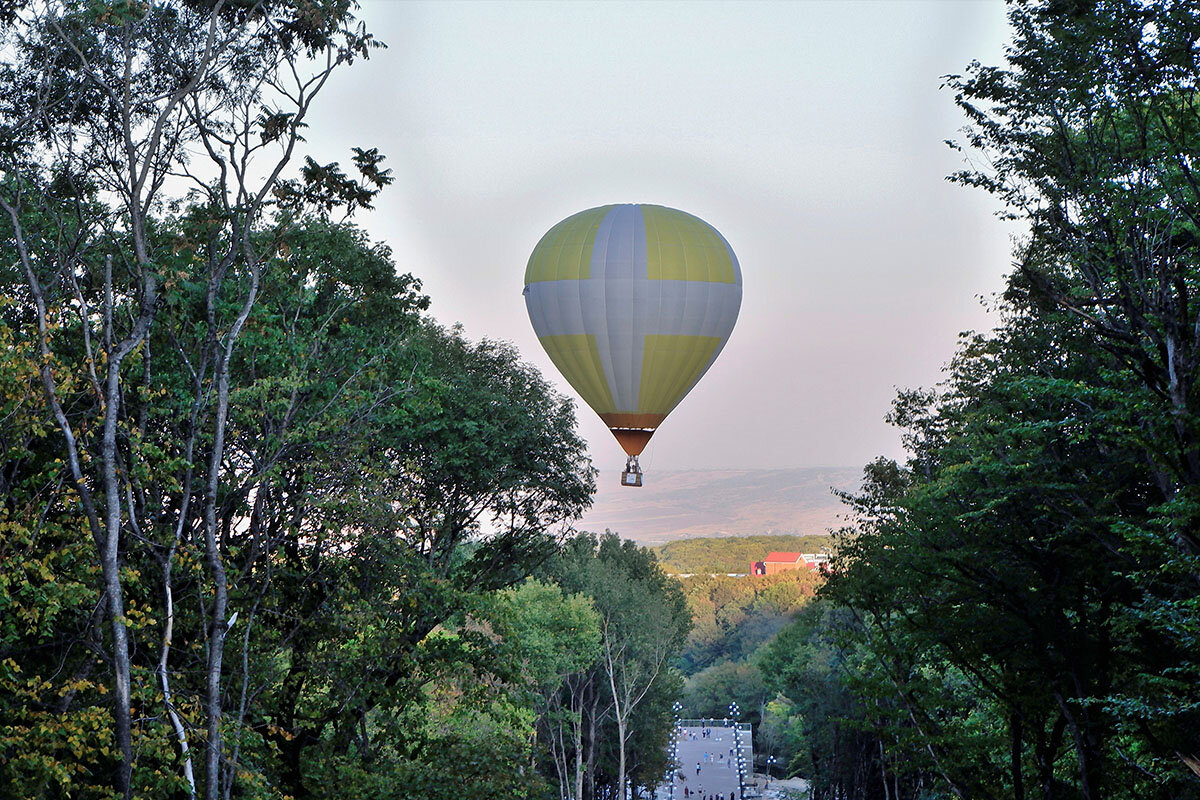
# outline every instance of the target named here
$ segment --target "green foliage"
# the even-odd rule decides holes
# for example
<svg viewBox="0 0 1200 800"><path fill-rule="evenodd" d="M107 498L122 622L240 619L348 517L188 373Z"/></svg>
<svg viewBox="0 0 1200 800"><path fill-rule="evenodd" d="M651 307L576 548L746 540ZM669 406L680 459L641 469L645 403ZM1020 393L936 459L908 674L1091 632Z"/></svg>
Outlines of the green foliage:
<svg viewBox="0 0 1200 800"><path fill-rule="evenodd" d="M723 575L693 577L679 579L694 623L679 664L686 676L725 660L744 660L786 625L787 621L813 597L823 579L819 572L803 569L767 576L730 577Z"/></svg>
<svg viewBox="0 0 1200 800"><path fill-rule="evenodd" d="M663 571L651 551L608 532L601 537L583 533L567 541L562 552L548 563L544 573L566 592L592 599L599 626L599 657L585 668L565 677L558 691L548 698L547 711L538 722L543 773L557 775L561 793L595 799L615 790L626 775L637 785L655 787L666 768L667 743L672 724L671 705L678 696L683 682L673 668L691 624L685 598L676 581Z"/></svg>
<svg viewBox="0 0 1200 800"><path fill-rule="evenodd" d="M390 251L335 215L368 208L392 177L377 149L354 148L350 169L301 157L306 114L332 72L378 47L345 2L65 2L7 5L0 15L0 175L0 238L10 256L0 269L0 648L0 795L7 797L395 797L398 785L414 797L541 796L545 781L531 769L537 693L595 655L595 616L585 601L542 595L543 617L498 614L495 592L519 583L558 549L563 529L589 503L595 480L571 408L508 344L467 340L421 316L428 304L415 277L398 272Z"/></svg>
<svg viewBox="0 0 1200 800"><path fill-rule="evenodd" d="M240 614L231 635L238 657L226 661L222 679L235 701L225 723L231 784L246 796L275 797L327 789L343 796L387 790L405 777L445 775L445 758L480 765L475 780L509 793L540 791L537 777L527 772L535 687L520 675L527 661L536 673L572 668L596 630L589 604L574 599L563 608L545 597L546 618L515 620L528 650L508 650L468 626L451 639L431 635L441 626L461 626L488 593L527 576L556 546L555 525L575 515L589 499L593 481L569 406L507 346L472 343L416 316L427 304L411 276L398 275L388 253L351 227L309 218L280 238L235 360L219 519L228 571L229 606ZM64 477L33 357L16 344L5 348L5 479L8 483L0 549L9 567L0 580L0 660L7 665L3 783L31 797L68 784L81 796L108 796L113 759L104 663L84 644L99 637L93 543ZM184 449L189 439L204 449L212 439L195 433L194 375L181 355L203 347L204 285L195 279L192 247L202 247L203 209L194 209L160 229L178 243L169 300L158 316L147 352L127 362L136 384L125 427L139 512L158 523L125 542L126 624L135 641L135 699L147 719L135 731L136 787L150 796L185 791L174 737L163 714L156 664L163 648L163 582L169 578L175 600L168 673L182 721L197 726L204 715L194 698L204 683L205 545L187 529L171 550L169 575L162 560L175 535L170 515L186 494L188 472L204 462ZM454 681L501 687L462 705L437 729L401 724L443 704L426 693ZM37 533L12 520L42 519ZM495 736L475 735L488 719ZM64 347L62 362L81 354Z"/></svg>
<svg viewBox="0 0 1200 800"><path fill-rule="evenodd" d="M566 675L584 671L596 663L601 655L601 621L591 597L581 594L565 595L560 587L531 579L518 586L499 593L499 615L505 626L503 630L505 638L514 640L522 664L521 673L540 696L554 694Z"/></svg>
<svg viewBox="0 0 1200 800"><path fill-rule="evenodd" d="M745 709L751 722L759 718L759 711L767 702L768 692L759 669L746 659L721 661L690 676L687 682L683 699L684 712L688 717L705 718L723 718L729 715L729 703L736 700L740 708Z"/></svg>
<svg viewBox="0 0 1200 800"><path fill-rule="evenodd" d="M45 440L51 429L37 381L37 360L31 348L0 321L0 462L6 466L0 473L0 561L5 565L0 574L0 791L20 797L50 796L72 791L80 798L112 798L104 773L112 768L111 717L103 705L107 688L93 677L85 659L71 653L72 646L87 629L97 601L86 523L73 510L71 494L63 489L64 464L45 450Z"/></svg>
<svg viewBox="0 0 1200 800"><path fill-rule="evenodd" d="M1194 234L1200 199L1190 166L1200 135L1194 85L1200 16L1190 4L1104 0L1089 3L1015 2L1009 7L1014 36L1006 68L971 65L966 76L948 78L970 120L966 141L985 156L954 179L992 192L1029 228L1002 301L1002 325L989 336L965 336L941 388L899 393L890 420L904 431L908 462L868 464L863 491L847 497L858 518L841 538L820 618L815 607L776 639L759 661L765 677L799 709L803 751L792 767L813 777L815 797L1186 798L1200 797L1200 763L1192 734L1200 721L1199 615L1194 590L1199 570L1194 497L1200 481L1197 296L1200 285L1200 241Z"/></svg>

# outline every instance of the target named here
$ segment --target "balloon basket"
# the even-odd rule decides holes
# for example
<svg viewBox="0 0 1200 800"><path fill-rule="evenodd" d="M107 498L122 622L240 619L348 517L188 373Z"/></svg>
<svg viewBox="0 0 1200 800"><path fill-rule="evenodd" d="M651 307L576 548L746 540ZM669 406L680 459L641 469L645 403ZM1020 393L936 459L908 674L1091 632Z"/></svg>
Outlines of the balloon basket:
<svg viewBox="0 0 1200 800"><path fill-rule="evenodd" d="M643 487L643 474L641 470L636 456L631 456L627 461L626 467L621 476L621 485L632 487Z"/></svg>

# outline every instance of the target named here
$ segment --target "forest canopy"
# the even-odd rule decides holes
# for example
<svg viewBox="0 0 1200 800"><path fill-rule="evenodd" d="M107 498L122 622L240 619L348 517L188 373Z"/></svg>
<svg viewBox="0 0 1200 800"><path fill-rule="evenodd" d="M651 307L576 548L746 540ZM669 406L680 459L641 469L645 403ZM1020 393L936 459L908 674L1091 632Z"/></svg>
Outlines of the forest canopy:
<svg viewBox="0 0 1200 800"><path fill-rule="evenodd" d="M634 744L661 743L673 658L687 628L686 616L657 615L668 628L648 646L633 643L654 586L666 611L683 607L645 550L592 540L571 550L582 570L594 558L612 567L558 584L524 582L560 554L594 488L594 474L575 426L574 408L506 343L472 340L427 318L422 284L352 222L393 179L380 151L349 147L346 164L319 164L304 155L306 117L330 76L371 55L379 46L345 2L182 2L8 4L0 24L7 61L0 71L0 232L8 258L0 268L0 679L0 795L17 797L379 797L544 796L559 776L539 729L569 721L541 702L574 676L590 687L589 792L660 766L653 758L626 757Z"/></svg>
<svg viewBox="0 0 1200 800"><path fill-rule="evenodd" d="M1028 232L1015 247L1015 268L996 304L1001 324L989 334L965 334L940 386L899 392L889 419L903 432L908 458L867 464L862 490L847 496L855 518L842 534L822 597L769 645L758 663L768 686L793 704L798 748L789 769L812 778L815 798L1200 798L1200 606L1195 602L1200 578L1200 237L1200 186L1194 173L1200 130L1196 78L1200 73L1200 9L1193 3L1104 0L1073 2L1050 1L1009 3L1013 39L1002 67L972 63L965 73L944 79L970 123L959 143L970 165L951 180L992 194Z"/></svg>

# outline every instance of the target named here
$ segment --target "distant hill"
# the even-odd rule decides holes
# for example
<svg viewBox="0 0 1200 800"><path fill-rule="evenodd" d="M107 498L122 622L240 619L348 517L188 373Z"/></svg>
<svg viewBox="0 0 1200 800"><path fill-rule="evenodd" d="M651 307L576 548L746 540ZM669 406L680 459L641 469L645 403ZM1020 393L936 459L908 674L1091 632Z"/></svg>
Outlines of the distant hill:
<svg viewBox="0 0 1200 800"><path fill-rule="evenodd" d="M750 562L764 559L767 554L772 551L817 553L831 545L831 537L824 535L796 536L763 536L694 538L673 542L653 548L667 572L678 574L745 573L749 571Z"/></svg>
<svg viewBox="0 0 1200 800"><path fill-rule="evenodd" d="M642 488L621 487L618 473L601 472L594 506L576 526L581 530L602 531L608 529L642 544L656 544L694 537L761 535L765 534L820 535L840 525L839 516L846 511L830 489L857 490L863 473L859 467L809 467L783 469L739 470L648 471Z"/></svg>

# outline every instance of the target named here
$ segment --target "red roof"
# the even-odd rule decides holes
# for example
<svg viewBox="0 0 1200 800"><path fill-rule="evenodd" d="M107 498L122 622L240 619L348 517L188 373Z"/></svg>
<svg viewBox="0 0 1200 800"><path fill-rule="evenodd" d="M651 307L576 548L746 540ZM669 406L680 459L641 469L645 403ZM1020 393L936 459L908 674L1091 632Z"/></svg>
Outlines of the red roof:
<svg viewBox="0 0 1200 800"><path fill-rule="evenodd" d="M795 563L801 560L801 553L789 552L770 552L764 561L771 562Z"/></svg>

